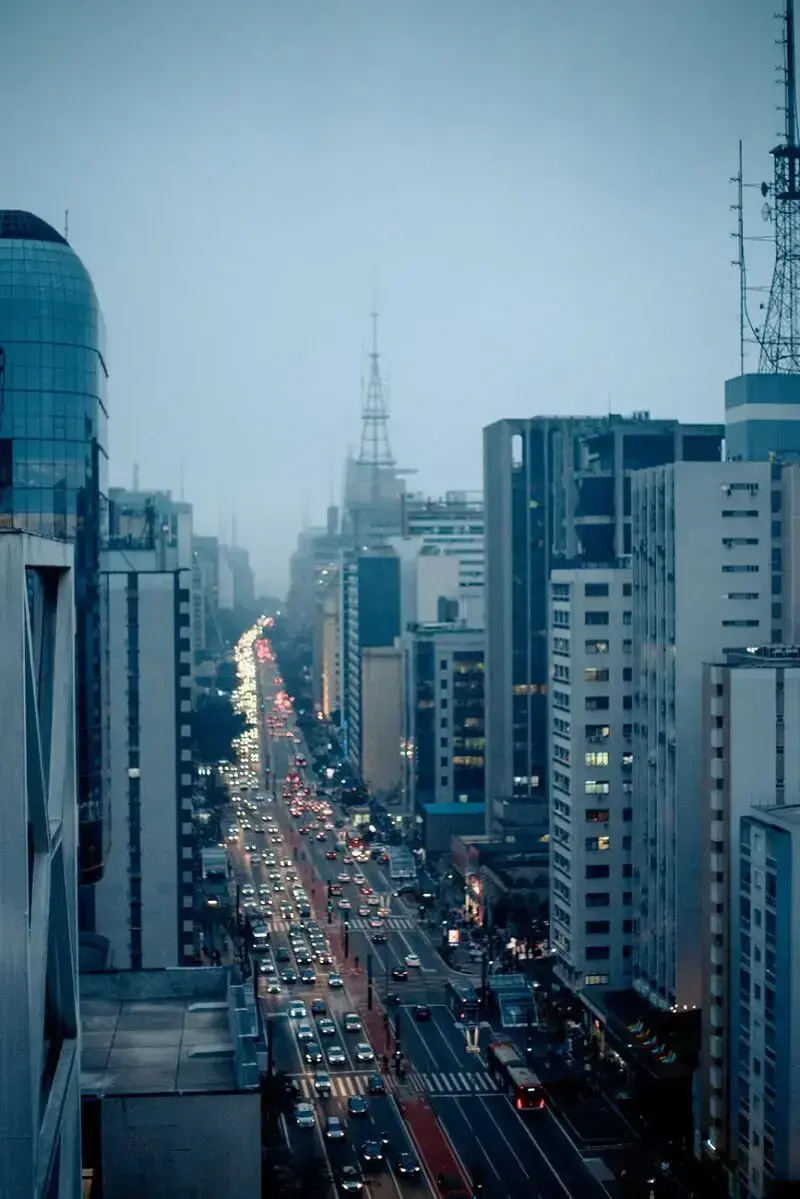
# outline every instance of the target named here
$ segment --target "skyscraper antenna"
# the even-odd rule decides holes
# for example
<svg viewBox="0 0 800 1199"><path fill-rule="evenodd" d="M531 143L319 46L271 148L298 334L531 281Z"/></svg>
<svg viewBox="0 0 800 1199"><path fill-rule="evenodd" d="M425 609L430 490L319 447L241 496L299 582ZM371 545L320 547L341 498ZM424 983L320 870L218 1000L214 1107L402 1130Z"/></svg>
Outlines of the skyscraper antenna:
<svg viewBox="0 0 800 1199"><path fill-rule="evenodd" d="M66 207L64 217L64 237L66 241L68 241L69 235L69 209Z"/></svg>
<svg viewBox="0 0 800 1199"><path fill-rule="evenodd" d="M237 514L234 502L231 519L231 548L237 548Z"/></svg>
<svg viewBox="0 0 800 1199"><path fill-rule="evenodd" d="M132 476L132 489L134 492L138 492L140 488L139 462L134 462Z"/></svg>
<svg viewBox="0 0 800 1199"><path fill-rule="evenodd" d="M775 264L763 328L757 332L760 348L759 373L800 373L800 149L797 142L797 117L794 0L785 0L785 8L780 18L783 28L781 43L784 51L783 74L784 95L783 100L784 119L783 142L773 149L774 175L772 184L762 183L761 190L765 202L762 212L764 219L774 221Z"/></svg>
<svg viewBox="0 0 800 1199"><path fill-rule="evenodd" d="M184 502L184 461L181 457L179 467L179 493L181 502Z"/></svg>
<svg viewBox="0 0 800 1199"><path fill-rule="evenodd" d="M378 312L372 311L372 347L369 355L370 363L369 377L362 406L362 431L359 461L370 468L373 496L377 497L380 491L379 478L382 471L394 468L396 464L390 449L388 426L389 415L380 370L380 354L378 346Z"/></svg>

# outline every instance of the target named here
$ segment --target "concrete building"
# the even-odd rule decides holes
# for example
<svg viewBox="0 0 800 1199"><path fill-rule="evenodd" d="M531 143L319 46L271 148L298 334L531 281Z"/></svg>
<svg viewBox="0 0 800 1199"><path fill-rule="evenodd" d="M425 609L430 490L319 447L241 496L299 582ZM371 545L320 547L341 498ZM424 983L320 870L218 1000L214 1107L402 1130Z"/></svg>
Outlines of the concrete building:
<svg viewBox="0 0 800 1199"><path fill-rule="evenodd" d="M228 969L205 967L192 969L101 973L81 976L82 1064L85 1168L102 1180L103 1199L140 1199L144 1195L168 1195L177 1199L240 1199L261 1194L261 1131L259 1067L266 1055L250 986L241 986Z"/></svg>
<svg viewBox="0 0 800 1199"><path fill-rule="evenodd" d="M81 1139L79 1094L77 863L78 823L75 716L75 616L72 545L5 529L0 534L0 696L3 774L0 788L3 828L0 846L0 992L3 1002L0 1042L0 1195L47 1199L78 1199L81 1194Z"/></svg>
<svg viewBox="0 0 800 1199"><path fill-rule="evenodd" d="M176 555L164 561L156 548L129 545L125 550L109 550L102 559L101 592L108 632L105 668L108 721L108 754L112 821L116 832L97 896L97 932L108 940L111 964L120 969L164 968L187 963L194 953L191 709L191 623L190 570L178 568Z"/></svg>
<svg viewBox="0 0 800 1199"><path fill-rule="evenodd" d="M81 261L62 235L33 213L0 210L0 525L76 544L74 581L76 612L79 857L80 881L88 885L100 879L109 842L103 767L101 671L102 635L98 597L100 551L107 525L107 371L104 323L93 284ZM82 927L91 928L93 918L91 889L82 892Z"/></svg>
<svg viewBox="0 0 800 1199"><path fill-rule="evenodd" d="M733 889L731 973L737 984L730 998L731 1036L726 1064L730 1079L730 1126L736 1142L732 1144L737 1199L767 1199L776 1181L800 1182L800 1027L796 1018L800 1003L800 963L795 949L800 933L800 815L796 792L789 805L753 810L741 819Z"/></svg>
<svg viewBox="0 0 800 1199"><path fill-rule="evenodd" d="M318 667L315 671L315 679L318 690L318 702L323 715L327 718L340 711L342 679L341 658L341 613L342 599L339 572L331 570L329 584L321 593L318 599L317 620L318 624L317 643L317 655Z"/></svg>
<svg viewBox="0 0 800 1199"><path fill-rule="evenodd" d="M632 792L632 684L631 571L627 568L557 569L551 573L549 658L551 662L550 719L551 770L550 791L551 888L550 927L552 945L559 958L556 974L575 991L591 988L622 990L630 986L633 918L631 864Z"/></svg>
<svg viewBox="0 0 800 1199"><path fill-rule="evenodd" d="M780 639L780 578L773 592L772 470L769 463L678 463L635 473L632 480L633 556L633 781L636 800L633 831L634 917L636 924L633 967L634 987L644 999L663 1011L699 1007L702 1001L703 943L700 882L706 841L700 794L704 754L702 736L702 663L722 659L726 651Z"/></svg>
<svg viewBox="0 0 800 1199"><path fill-rule="evenodd" d="M795 803L800 795L800 749L791 731L800 726L800 647L772 645L729 655L727 661L705 665L703 676L703 762L702 797L705 808L706 848L703 881L703 943L705 951L700 1137L706 1153L724 1163L735 1175L738 1152L738 1113L730 1120L730 1085L734 1073L728 1063L737 1050L737 1040L730 1035L733 1010L739 1006L738 970L733 967L732 939L739 921L741 880L736 881L736 868L741 856L740 833L742 821L755 806L779 809Z"/></svg>
<svg viewBox="0 0 800 1199"><path fill-rule="evenodd" d="M425 807L434 804L458 807L484 803L485 706L484 695L483 630L470 628L458 623L411 624L403 634L404 682L403 760L404 790L410 813L423 817Z"/></svg>
<svg viewBox="0 0 800 1199"><path fill-rule="evenodd" d="M450 491L440 498L428 498L421 494L409 494L403 497L403 534L409 536L422 538L424 544L438 546L444 555L454 557L458 562L458 590L461 618L470 628L482 628L484 624L484 511L483 496L481 492Z"/></svg>
<svg viewBox="0 0 800 1199"><path fill-rule="evenodd" d="M548 580L552 568L588 563L614 565L631 553L630 487L633 471L678 460L707 461L720 459L723 429L714 425L683 425L673 420L652 420L644 411L629 418L618 416L501 420L484 429L487 752L486 761L487 812L491 833L513 812L520 823L524 803L547 803L548 753Z"/></svg>
<svg viewBox="0 0 800 1199"><path fill-rule="evenodd" d="M793 373L781 374L758 373L739 376L726 381L725 390L726 453L729 459L737 461L797 461L800 457L800 378Z"/></svg>
<svg viewBox="0 0 800 1199"><path fill-rule="evenodd" d="M361 655L361 775L370 792L380 799L396 796L402 783L401 744L403 729L403 661L400 646L396 645L363 647Z"/></svg>
<svg viewBox="0 0 800 1199"><path fill-rule="evenodd" d="M233 590L233 608L249 611L254 610L255 600L255 590L254 573L250 563L248 550L238 546L224 546L224 552L232 576Z"/></svg>
<svg viewBox="0 0 800 1199"><path fill-rule="evenodd" d="M196 535L192 539L193 561L192 584L202 596L202 612L200 602L195 606L194 617L197 623L203 617L203 629L202 636L195 623L195 641L198 660L221 649L223 640L219 623L219 590L220 584L219 571L220 543L216 537ZM203 652L199 649L202 640Z"/></svg>

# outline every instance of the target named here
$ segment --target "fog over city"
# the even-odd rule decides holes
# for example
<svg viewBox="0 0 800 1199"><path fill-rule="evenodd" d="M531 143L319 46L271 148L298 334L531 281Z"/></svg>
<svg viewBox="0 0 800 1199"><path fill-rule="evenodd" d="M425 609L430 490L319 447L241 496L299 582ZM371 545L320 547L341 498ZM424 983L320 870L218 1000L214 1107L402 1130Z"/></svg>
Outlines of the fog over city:
<svg viewBox="0 0 800 1199"><path fill-rule="evenodd" d="M3 205L33 211L62 231L68 208L69 240L93 276L108 329L111 482L129 485L137 462L142 486L182 488L195 507L195 528L228 536L235 509L240 543L249 547L261 589L285 590L288 557L304 515L319 524L330 496L340 494L344 455L359 439L360 393L373 302L379 306L381 347L392 409L391 444L400 465L418 470L412 485L433 492L481 486L481 426L506 415L644 410L685 420L722 420L723 380L739 370L732 186L739 137L745 140L745 171L754 183L771 176L767 153L782 119L770 106L775 60L771 4L736 0L675 0L669 5L627 0L373 1L177 0L35 0L1 7ZM762 233L756 204L751 233Z"/></svg>

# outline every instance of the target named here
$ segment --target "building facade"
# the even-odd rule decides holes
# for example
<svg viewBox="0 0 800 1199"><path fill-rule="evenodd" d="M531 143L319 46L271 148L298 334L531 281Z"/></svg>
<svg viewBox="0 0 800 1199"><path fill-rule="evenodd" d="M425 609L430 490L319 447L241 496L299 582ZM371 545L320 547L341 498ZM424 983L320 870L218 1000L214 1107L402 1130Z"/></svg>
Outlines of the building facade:
<svg viewBox="0 0 800 1199"><path fill-rule="evenodd" d="M160 562L154 548L109 550L102 561L102 596L108 633L106 668L112 820L116 833L97 897L97 932L107 939L113 968L139 970L188 964L194 953L194 919L191 712L191 622L189 572Z"/></svg>
<svg viewBox="0 0 800 1199"><path fill-rule="evenodd" d="M739 461L797 461L800 457L800 377L790 373L780 374L760 373L742 375L726 381L725 390L726 452L729 459Z"/></svg>
<svg viewBox="0 0 800 1199"><path fill-rule="evenodd" d="M773 593L772 469L769 463L678 463L635 473L632 488L633 542L633 781L636 798L633 833L634 913L635 925L633 975L635 989L654 1006L666 1010L700 1007L702 999L703 946L700 879L706 844L699 797L702 777L702 663L722 659L726 651L780 639L780 576Z"/></svg>
<svg viewBox="0 0 800 1199"><path fill-rule="evenodd" d="M735 1131L736 1193L738 1199L767 1199L774 1181L800 1181L800 1033L796 1016L800 1002L800 965L796 951L800 926L800 810L795 804L752 811L741 820L735 879L731 972L738 983L731 997L731 1039L727 1065L731 1082L731 1128Z"/></svg>
<svg viewBox="0 0 800 1199"><path fill-rule="evenodd" d="M552 568L587 563L612 566L631 553L631 478L636 470L678 460L711 461L720 459L723 429L713 425L681 425L678 421L652 420L646 412L630 416L547 418L499 421L484 428L485 558L487 742L486 772L488 831L497 831L509 807L546 802L548 769L548 579Z"/></svg>
<svg viewBox="0 0 800 1199"><path fill-rule="evenodd" d="M100 549L107 525L107 374L104 323L92 282L81 261L62 236L38 217L22 211L0 211L0 528L18 528L75 544L74 581L76 612L79 855L80 881L91 884L101 878L109 837L105 808L102 744L101 627L98 598Z"/></svg>
<svg viewBox="0 0 800 1199"><path fill-rule="evenodd" d="M630 568L554 569L550 582L550 735L551 757L550 809L551 941L559 960L555 973L572 989L601 988L620 991L630 986L633 921L631 866L632 792L632 588Z"/></svg>
<svg viewBox="0 0 800 1199"><path fill-rule="evenodd" d="M482 492L449 491L442 498L428 498L422 495L410 494L403 497L403 533L413 537L422 537L425 544L437 545L445 555L454 557L458 562L458 591L461 608L460 617L472 628L482 628L484 623L484 508Z"/></svg>
<svg viewBox="0 0 800 1199"><path fill-rule="evenodd" d="M77 800L73 546L3 529L0 536L0 707L2 712L3 834L0 844L0 944L0 993L4 999L0 1033L0 1195L42 1198L79 1199L81 1192L81 1134L79 1037L78 1033Z"/></svg>
<svg viewBox="0 0 800 1199"><path fill-rule="evenodd" d="M732 969L732 936L740 915L739 898L740 882L734 882L741 852L740 835L741 822L755 806L780 808L795 802L800 793L800 752L791 731L800 726L800 647L771 645L728 655L727 662L705 664L703 679L703 758L702 797L705 808L706 848L703 881L703 918L705 958L703 1002L703 1051L701 1057L701 1141L708 1155L723 1162L735 1176L738 1151L737 1120L729 1124L731 1072L727 1065L737 1046L731 1036L732 1008L740 1003L736 971Z"/></svg>

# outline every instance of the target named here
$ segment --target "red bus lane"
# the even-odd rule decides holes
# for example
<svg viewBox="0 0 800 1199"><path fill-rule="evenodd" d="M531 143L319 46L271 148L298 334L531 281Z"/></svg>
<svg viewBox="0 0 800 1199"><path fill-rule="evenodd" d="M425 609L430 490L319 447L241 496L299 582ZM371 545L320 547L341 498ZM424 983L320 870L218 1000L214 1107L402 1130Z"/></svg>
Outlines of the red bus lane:
<svg viewBox="0 0 800 1199"><path fill-rule="evenodd" d="M467 1199L473 1192L466 1176L427 1099L422 1095L398 1099L398 1106L421 1160L425 1162L429 1173L440 1195L449 1199Z"/></svg>

